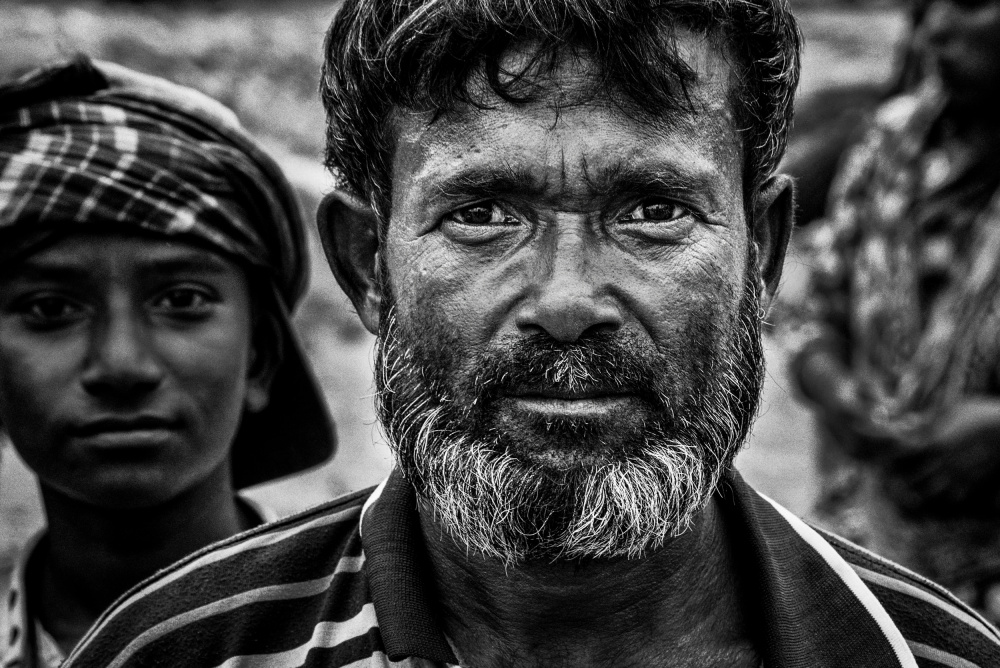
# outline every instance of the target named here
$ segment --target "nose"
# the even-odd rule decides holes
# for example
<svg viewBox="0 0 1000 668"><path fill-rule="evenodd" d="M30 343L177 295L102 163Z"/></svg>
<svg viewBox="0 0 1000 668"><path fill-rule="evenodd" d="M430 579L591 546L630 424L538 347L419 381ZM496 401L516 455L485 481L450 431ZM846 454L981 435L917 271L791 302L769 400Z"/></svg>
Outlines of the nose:
<svg viewBox="0 0 1000 668"><path fill-rule="evenodd" d="M150 392L160 384L163 378L163 370L152 349L151 336L138 313L134 313L127 305L118 304L110 307L107 314L96 323L92 330L89 352L81 380L86 391L95 396L111 396L128 399Z"/></svg>
<svg viewBox="0 0 1000 668"><path fill-rule="evenodd" d="M593 258L595 241L585 232L574 231L559 234L548 244L539 263L542 269L534 280L527 298L516 313L515 322L519 330L524 333L542 332L560 342L571 343L586 335L602 331L616 331L623 325L624 319L618 303L604 287L604 281Z"/></svg>

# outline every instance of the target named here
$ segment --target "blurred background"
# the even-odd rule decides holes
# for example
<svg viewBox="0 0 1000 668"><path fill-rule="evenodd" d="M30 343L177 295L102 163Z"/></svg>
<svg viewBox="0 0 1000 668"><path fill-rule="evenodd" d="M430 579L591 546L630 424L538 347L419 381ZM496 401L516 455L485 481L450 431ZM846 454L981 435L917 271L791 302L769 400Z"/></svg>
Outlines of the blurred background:
<svg viewBox="0 0 1000 668"><path fill-rule="evenodd" d="M204 0L200 2L26 2L3 0L0 4L0 77L51 56L80 51L197 88L234 109L246 127L271 150L301 194L304 207L310 215L331 182L321 165L324 118L316 93L324 32L337 8L337 1ZM372 337L364 331L329 271L313 234L312 290L295 317L337 423L340 451L331 463L306 475L256 488L253 493L284 512L292 512L341 494L376 484L390 471L391 457L375 422L372 404ZM893 80L898 45L906 30L905 8L899 2L792 0L806 40L799 107L809 112L798 119L791 152L807 150L813 134L836 120L824 116L825 98L857 95L861 99ZM763 492L801 514L808 512L816 489L815 437L810 415L794 396L786 376L787 355L795 335L781 327L782 308L802 296L805 256L793 247L788 257L778 306L766 339L768 374L760 415L750 443L737 462L744 475ZM10 447L3 447L0 459L0 554L23 541L42 524L42 516L33 478Z"/></svg>

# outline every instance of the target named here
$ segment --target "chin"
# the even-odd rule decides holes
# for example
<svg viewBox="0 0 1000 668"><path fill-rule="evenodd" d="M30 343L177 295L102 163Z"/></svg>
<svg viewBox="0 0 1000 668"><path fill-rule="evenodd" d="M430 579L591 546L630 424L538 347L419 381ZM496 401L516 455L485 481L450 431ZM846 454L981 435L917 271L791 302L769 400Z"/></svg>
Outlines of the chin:
<svg viewBox="0 0 1000 668"><path fill-rule="evenodd" d="M594 469L625 460L629 452L635 452L641 445L643 440L640 435L613 435L591 432L585 436L573 432L563 433L501 433L496 440L497 447L528 467L536 467L541 473L566 474L587 469Z"/></svg>
<svg viewBox="0 0 1000 668"><path fill-rule="evenodd" d="M140 510L153 508L166 503L177 497L181 492L178 485L177 476L167 476L161 471L131 471L102 472L101 476L85 486L78 485L78 481L69 489L63 488L63 494L89 505L108 510Z"/></svg>
<svg viewBox="0 0 1000 668"><path fill-rule="evenodd" d="M436 520L461 546L508 565L531 561L600 560L642 557L687 530L715 487L715 476L703 465L701 448L644 433L637 443L620 439L605 444L597 435L560 434L502 431L489 438L472 438L467 434L427 431L434 439L417 441L413 450L398 462L421 496L431 504Z"/></svg>
<svg viewBox="0 0 1000 668"><path fill-rule="evenodd" d="M593 451L547 447L531 448L522 447L511 453L526 465L537 467L540 472L548 472L555 475L569 474L579 470L597 468L616 459L608 452Z"/></svg>

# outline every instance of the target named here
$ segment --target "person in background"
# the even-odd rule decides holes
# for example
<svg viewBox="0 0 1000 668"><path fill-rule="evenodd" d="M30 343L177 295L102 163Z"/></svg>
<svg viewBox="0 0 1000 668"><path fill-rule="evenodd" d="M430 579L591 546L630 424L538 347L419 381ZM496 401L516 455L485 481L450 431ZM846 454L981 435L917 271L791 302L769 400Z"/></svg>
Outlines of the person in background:
<svg viewBox="0 0 1000 668"><path fill-rule="evenodd" d="M0 570L0 666L57 666L106 607L133 586L183 556L276 517L235 491L320 464L334 453L333 425L289 323L289 313L307 287L305 229L294 193L275 164L239 126L232 112L197 92L117 66L81 58L49 66L0 88L0 422L21 457L37 476L48 527Z"/></svg>
<svg viewBox="0 0 1000 668"><path fill-rule="evenodd" d="M910 6L907 36L902 42L897 61L897 73L888 85L882 81L860 81L821 90L797 99L795 121L789 135L788 149L780 166L781 171L793 177L796 183L796 227L806 227L824 216L828 209L831 188L845 153L861 139L867 120L877 106L887 99L914 89L923 77L924 58L918 31L929 0L915 0Z"/></svg>
<svg viewBox="0 0 1000 668"><path fill-rule="evenodd" d="M864 139L850 151L838 179L827 219L817 233L812 284L812 338L795 359L793 374L804 396L815 404L821 427L824 486L815 515L821 523L949 587L995 622L1000 620L1000 0L935 0L926 4L919 31L928 73L919 86L883 103Z"/></svg>

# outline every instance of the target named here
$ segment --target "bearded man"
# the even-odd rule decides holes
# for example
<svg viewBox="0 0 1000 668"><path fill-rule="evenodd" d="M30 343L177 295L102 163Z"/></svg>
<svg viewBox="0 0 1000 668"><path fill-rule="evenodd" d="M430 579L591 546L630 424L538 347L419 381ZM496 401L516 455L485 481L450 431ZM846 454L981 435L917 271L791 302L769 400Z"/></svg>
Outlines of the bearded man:
<svg viewBox="0 0 1000 668"><path fill-rule="evenodd" d="M181 563L122 600L81 644L69 666L211 665L240 666L809 666L1000 666L1000 635L939 587L834 537L818 533L751 489L731 467L755 416L762 375L760 327L764 307L777 286L791 222L791 185L773 172L782 152L798 70L798 33L784 0L451 0L347 0L330 29L323 88L328 114L328 161L342 183L320 210L319 222L330 264L366 326L378 335L376 379L380 417L399 467L381 486L221 544Z"/></svg>

